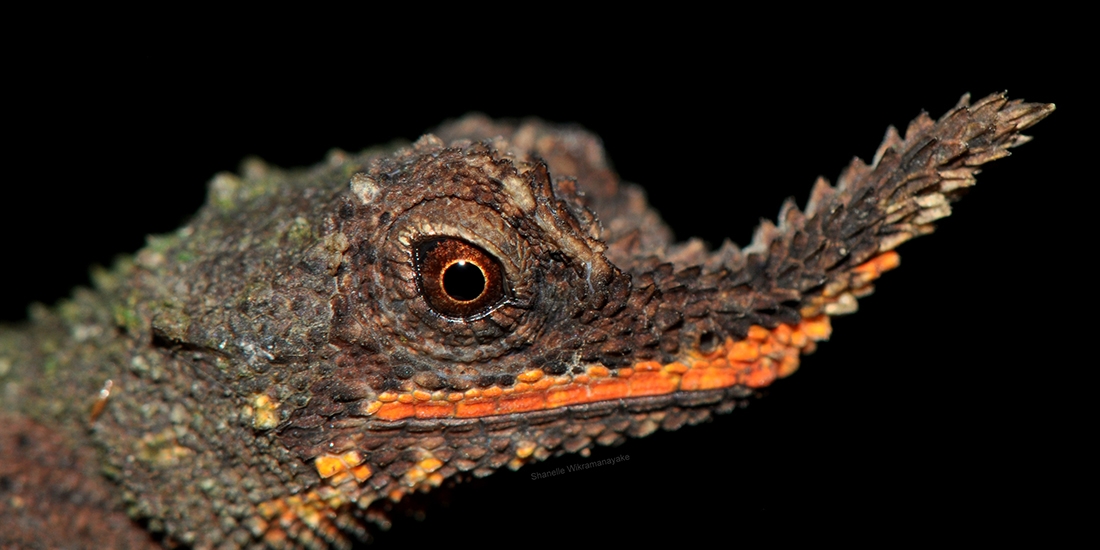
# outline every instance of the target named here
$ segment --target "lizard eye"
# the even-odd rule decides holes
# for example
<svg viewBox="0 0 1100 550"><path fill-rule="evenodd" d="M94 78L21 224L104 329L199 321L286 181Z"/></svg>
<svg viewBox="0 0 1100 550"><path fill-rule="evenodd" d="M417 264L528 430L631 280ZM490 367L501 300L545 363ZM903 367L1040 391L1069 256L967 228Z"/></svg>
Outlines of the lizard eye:
<svg viewBox="0 0 1100 550"><path fill-rule="evenodd" d="M480 248L465 241L453 238L439 238L424 242L417 247L415 256L418 285L421 294L433 311L446 317L469 318L488 312L502 301L504 294L504 282L499 261Z"/></svg>

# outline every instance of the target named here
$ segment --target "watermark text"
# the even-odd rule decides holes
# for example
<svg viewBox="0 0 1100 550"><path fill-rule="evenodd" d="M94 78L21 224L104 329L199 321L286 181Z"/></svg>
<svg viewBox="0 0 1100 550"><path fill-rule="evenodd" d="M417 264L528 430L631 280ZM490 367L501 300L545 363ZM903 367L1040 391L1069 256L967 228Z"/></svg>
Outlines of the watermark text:
<svg viewBox="0 0 1100 550"><path fill-rule="evenodd" d="M534 472L530 474L532 480L539 480L565 474L588 470L596 467L612 465L629 460L630 456L626 454L622 454L610 458L593 461L577 463L547 471L541 472Z"/></svg>

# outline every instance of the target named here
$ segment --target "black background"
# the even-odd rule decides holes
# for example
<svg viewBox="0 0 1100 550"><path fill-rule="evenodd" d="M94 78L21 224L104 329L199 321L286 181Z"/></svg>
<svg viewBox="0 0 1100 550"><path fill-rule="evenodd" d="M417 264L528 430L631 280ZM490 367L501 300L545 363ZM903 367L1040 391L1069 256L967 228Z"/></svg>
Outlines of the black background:
<svg viewBox="0 0 1100 550"><path fill-rule="evenodd" d="M601 136L621 177L641 184L679 237L700 236L716 245L724 236L746 245L760 217L774 218L783 199L794 195L802 206L817 175L833 180L854 154L869 160L890 123L901 129L924 108L937 118L968 91L976 98L995 92L1059 105L1058 111L1029 132L1036 140L986 168L974 189L932 235L901 246L902 267L885 275L854 316L834 320L834 338L750 407L697 426L595 450L590 458L570 455L459 487L444 503L430 505L423 523L403 518L379 543L444 543L459 540L552 544L691 544L719 537L733 541L773 523L795 525L807 515L836 519L845 529L886 526L903 538L961 533L968 539L1044 532L1074 521L1062 497L1085 489L1074 467L1082 434L1073 427L1081 404L1062 397L1086 366L1077 356L1093 326L1072 315L1087 312L1080 256L1092 234L1075 230L1096 179L1078 145L1088 114L1069 47L991 56L962 52L825 52L808 45L791 53L761 53L760 45L717 40L643 52L624 42L610 52L506 55L477 50L413 55L397 44L384 57L345 52L321 57L267 52L223 55L89 48L59 58L20 60L8 85L19 99L8 108L6 165L17 167L3 197L3 320L19 320L31 301L53 303L87 281L87 267L140 249L146 234L170 232L201 206L206 181L217 171L233 171L247 154L281 166L312 165L334 146L351 151L396 138L412 139L444 120L475 109L496 117L540 116L556 122L578 122ZM626 454L630 461L535 481L530 474Z"/></svg>

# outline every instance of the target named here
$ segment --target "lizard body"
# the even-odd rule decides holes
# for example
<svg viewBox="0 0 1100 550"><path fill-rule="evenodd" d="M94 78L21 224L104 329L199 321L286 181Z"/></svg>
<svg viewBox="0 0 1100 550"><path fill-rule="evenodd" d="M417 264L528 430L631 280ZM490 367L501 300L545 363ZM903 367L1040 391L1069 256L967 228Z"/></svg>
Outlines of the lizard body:
<svg viewBox="0 0 1100 550"><path fill-rule="evenodd" d="M306 171L288 172L254 164L241 176L219 175L199 216L176 234L155 240L131 262L98 276L96 292L82 292L56 312L40 310L29 330L4 336L4 410L62 427L70 440L101 448L109 476L123 487L128 511L171 539L196 546L345 546L364 533L385 506L458 475L483 476L497 470L689 424L731 409L776 379L794 372L801 354L829 335L829 316L849 313L877 276L898 264L894 246L929 230L980 165L1024 140L1018 133L1052 111L1053 106L1012 102L992 96L940 119L918 118L902 136L890 132L870 167L854 162L835 187L819 181L805 210L785 204L777 225L764 224L744 251L728 243L711 254L697 240L677 244L635 187L617 181L595 138L581 131L533 122L517 125L465 118L406 149L381 149L341 156ZM471 299L454 299L442 277L457 258L482 268Z"/></svg>

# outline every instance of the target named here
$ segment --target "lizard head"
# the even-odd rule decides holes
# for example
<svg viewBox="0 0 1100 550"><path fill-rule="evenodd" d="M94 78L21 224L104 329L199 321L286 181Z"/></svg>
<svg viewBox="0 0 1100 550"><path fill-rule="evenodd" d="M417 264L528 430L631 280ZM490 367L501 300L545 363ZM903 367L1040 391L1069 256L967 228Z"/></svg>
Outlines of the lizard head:
<svg viewBox="0 0 1100 550"><path fill-rule="evenodd" d="M197 369L202 377L181 377L191 394L208 381L225 389L218 417L240 417L256 453L243 462L279 483L250 524L253 536L284 540L288 533L315 532L334 541L342 530L377 512L377 500L395 501L467 471L476 476L542 459L704 420L713 412L730 411L757 390L798 369L799 356L830 335L829 316L851 312L879 275L898 264L895 246L932 230L932 222L950 213L948 202L970 184L978 166L1026 140L1019 132L1049 114L1053 106L1019 103L993 95L972 106L965 101L937 122L924 115L911 124L904 139L891 129L870 166L855 159L833 186L819 179L804 210L787 201L776 224L763 223L745 250L727 242L713 252L696 239L678 244L637 187L617 181L594 135L535 121L512 125L469 116L403 149L332 155L329 163L295 174L255 166L241 179L222 175L212 183L209 203L177 242L144 251L136 263L145 270L134 285L144 307L130 318L149 318L154 341L167 349L141 363L165 362L168 370Z"/></svg>

